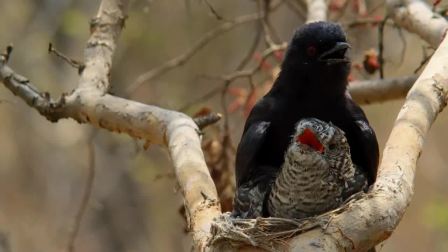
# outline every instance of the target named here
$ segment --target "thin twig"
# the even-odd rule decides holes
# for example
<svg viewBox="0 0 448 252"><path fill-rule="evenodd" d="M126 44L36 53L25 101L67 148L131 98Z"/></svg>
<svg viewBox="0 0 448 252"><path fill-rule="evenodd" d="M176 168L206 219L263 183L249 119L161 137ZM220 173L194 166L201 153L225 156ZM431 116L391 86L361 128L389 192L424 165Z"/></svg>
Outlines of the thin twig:
<svg viewBox="0 0 448 252"><path fill-rule="evenodd" d="M66 94L63 93L58 100L53 100L48 93L39 91L27 78L16 73L16 72L6 65L9 58L10 58L12 50L12 46L8 46L6 54L0 54L0 81L14 94L20 97L30 106L36 109L39 113L47 118L50 122L55 122L62 118L66 118L69 114L62 109L66 101Z"/></svg>
<svg viewBox="0 0 448 252"><path fill-rule="evenodd" d="M69 64L73 67L77 69L78 69L78 72L80 75L85 67L85 65L84 64L77 60L72 59L60 52L55 48L53 47L52 43L49 43L48 52L49 53L51 54L52 53L64 61Z"/></svg>
<svg viewBox="0 0 448 252"><path fill-rule="evenodd" d="M253 56L260 42L261 37L263 29L263 24L261 19L260 19L256 26L256 32L252 43L247 52L245 57L242 59L240 63L237 67L237 69L243 69L249 63ZM260 7L259 10L260 15L262 15L262 10Z"/></svg>
<svg viewBox="0 0 448 252"><path fill-rule="evenodd" d="M204 0L205 3L212 14L217 20L224 20L224 19L216 10L211 4L208 0Z"/></svg>
<svg viewBox="0 0 448 252"><path fill-rule="evenodd" d="M197 124L199 129L202 129L206 127L219 121L222 117L223 116L219 113L211 113L207 115L194 118L193 119L196 124Z"/></svg>
<svg viewBox="0 0 448 252"><path fill-rule="evenodd" d="M385 65L384 58L384 31L385 25L389 17L387 16L385 16L385 17L381 23L380 24L378 29L379 34L378 39L379 55L380 71L380 78L383 79L384 77L384 63Z"/></svg>
<svg viewBox="0 0 448 252"><path fill-rule="evenodd" d="M214 88L200 97L186 104L179 108L180 111L185 111L190 107L202 101L207 100L221 92L225 93L229 85L234 81L239 78L248 77L252 76L258 72L261 68L264 61L275 52L277 51L286 49L287 45L288 44L284 43L279 45L274 45L273 47L266 49L263 53L259 64L253 68L248 70L237 70L234 72L227 75L217 76L211 76L203 75L200 77L206 78L225 81L222 84ZM226 118L224 114L224 120Z"/></svg>
<svg viewBox="0 0 448 252"><path fill-rule="evenodd" d="M306 18L306 10L305 12L306 7L304 6L302 1L290 0L285 0L285 2L288 6L289 7L288 9L292 10L299 18L304 19Z"/></svg>
<svg viewBox="0 0 448 252"><path fill-rule="evenodd" d="M343 4L343 5L339 11L333 19L336 23L337 22L343 17L346 12L347 8L349 4L350 0L346 0Z"/></svg>
<svg viewBox="0 0 448 252"><path fill-rule="evenodd" d="M88 203L92 193L94 179L95 177L95 151L93 141L94 136L96 132L94 130L92 135L88 137L87 145L88 155L88 169L87 178L83 194L79 208L75 217L74 225L72 231L69 236L69 239L67 247L68 252L74 252L74 244L80 229L81 223L84 215L87 209Z"/></svg>
<svg viewBox="0 0 448 252"><path fill-rule="evenodd" d="M379 25L385 20L380 20L376 18L361 18L348 22L341 23L343 24L341 25L347 29L349 29L356 28L360 26L370 25L375 26L375 25ZM386 25L390 25L392 24L386 23Z"/></svg>
<svg viewBox="0 0 448 252"><path fill-rule="evenodd" d="M405 54L407 47L407 42L402 29L400 26L396 26L397 31L403 46L401 52L400 62L399 65L402 65L403 61L404 63Z"/></svg>
<svg viewBox="0 0 448 252"><path fill-rule="evenodd" d="M138 76L136 80L130 85L128 87L126 91L127 94L131 94L135 92L139 87L145 83L162 75L171 70L184 64L201 49L205 46L211 41L216 38L220 35L240 25L245 23L252 22L261 18L258 13L242 16L232 21L226 22L212 30L207 33L201 38L190 48L185 52L167 61L161 65L150 70Z"/></svg>
<svg viewBox="0 0 448 252"><path fill-rule="evenodd" d="M126 89L126 94L133 94L140 86L149 81L158 77L175 68L183 65L201 49L205 46L211 41L216 38L220 35L240 25L260 19L262 17L257 13L253 14L242 16L230 21L224 23L212 30L207 33L203 36L190 48L185 52L167 61L159 66L152 69L138 76L136 80Z"/></svg>
<svg viewBox="0 0 448 252"><path fill-rule="evenodd" d="M4 64L8 63L10 56L13 50L13 45L11 44L7 46L4 53L0 54L4 59L2 60L6 63Z"/></svg>
<svg viewBox="0 0 448 252"><path fill-rule="evenodd" d="M371 15L378 10L383 7L386 1L380 1L382 2L378 2L380 3L370 9L367 14L367 16L370 16Z"/></svg>
<svg viewBox="0 0 448 252"><path fill-rule="evenodd" d="M269 18L271 12L269 11L270 9L271 0L263 0L262 3L262 8L261 8L265 14L262 19L263 28L265 36L265 40L266 44L270 47L276 44L280 40L271 23Z"/></svg>
<svg viewBox="0 0 448 252"><path fill-rule="evenodd" d="M133 94L139 87L145 83L158 77L177 67L181 66L187 62L191 58L201 49L206 46L209 42L216 38L220 35L240 25L258 20L264 17L264 13L254 13L252 14L246 15L238 17L233 20L223 23L217 27L203 35L199 40L194 43L194 45L185 52L146 72L137 77L137 78L126 90L127 95ZM274 11L281 5L282 1L281 1L271 7L270 11Z"/></svg>
<svg viewBox="0 0 448 252"><path fill-rule="evenodd" d="M420 64L414 71L414 73L418 73L426 64L431 58L433 56L434 52L433 52L429 55L426 56L426 52L424 50L424 53L425 55Z"/></svg>

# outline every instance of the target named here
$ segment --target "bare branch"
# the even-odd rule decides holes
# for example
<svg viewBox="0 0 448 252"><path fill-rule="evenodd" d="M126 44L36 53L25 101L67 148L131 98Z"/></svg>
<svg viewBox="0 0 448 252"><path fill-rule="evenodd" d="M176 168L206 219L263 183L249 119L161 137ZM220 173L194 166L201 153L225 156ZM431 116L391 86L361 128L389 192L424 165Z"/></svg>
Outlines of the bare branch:
<svg viewBox="0 0 448 252"><path fill-rule="evenodd" d="M239 78L251 77L259 71L260 71L264 61L275 52L285 50L287 47L287 43L285 43L278 45L274 44L270 47L264 50L261 57L260 61L261 62L251 69L245 70L236 71L232 73L226 75L220 76L204 76L205 78L222 80L231 82Z"/></svg>
<svg viewBox="0 0 448 252"><path fill-rule="evenodd" d="M326 21L327 19L327 11L328 7L326 1L324 0L305 0L307 7L307 23L319 21Z"/></svg>
<svg viewBox="0 0 448 252"><path fill-rule="evenodd" d="M128 0L103 0L100 5L98 13L90 22L90 27L91 35L87 42L87 45L84 52L84 62L85 68L82 73L79 82L79 88L93 88L100 92L105 93L109 90L110 85L109 80L109 75L112 64L112 58L116 47L116 43L123 27L124 27L126 16L126 9L128 4Z"/></svg>
<svg viewBox="0 0 448 252"><path fill-rule="evenodd" d="M82 72L84 68L84 64L76 60L72 59L60 52L55 48L53 47L52 43L49 43L48 52L51 53L55 54L58 57L69 64L73 67L77 69L78 69L78 73L80 73Z"/></svg>
<svg viewBox="0 0 448 252"><path fill-rule="evenodd" d="M159 66L154 68L147 72L141 75L126 89L126 93L131 94L137 90L140 86L149 81L162 75L172 69L184 64L201 49L211 41L217 37L225 32L229 31L238 26L246 23L255 21L263 17L258 13L254 13L256 14L252 14L239 17L231 21L227 21L214 29L210 31L203 36L190 48L185 52L167 61Z"/></svg>
<svg viewBox="0 0 448 252"><path fill-rule="evenodd" d="M159 66L152 69L138 76L136 80L126 89L126 94L131 94L135 92L140 86L149 81L158 77L175 68L183 65L201 49L205 46L211 41L216 38L220 35L240 25L258 20L263 18L265 14L263 11L259 13L255 13L238 17L233 20L224 22L219 26L208 32L195 42L194 45L185 52L165 62ZM272 5L269 11L273 11L281 5L282 1Z"/></svg>
<svg viewBox="0 0 448 252"><path fill-rule="evenodd" d="M262 54L260 61L256 66L251 69L245 70L238 70L232 73L226 75L218 76L210 76L204 75L200 77L217 80L222 80L223 82L221 85L214 88L193 101L189 102L181 107L179 110L184 111L190 107L202 101L209 99L214 96L220 93L223 94L227 90L228 86L232 84L233 81L240 78L250 78L254 75L260 70L262 66L264 61L275 52L278 51L285 50L287 47L287 42L279 45L272 45L272 47L265 49ZM244 65L240 64L240 66L236 69L240 69Z"/></svg>
<svg viewBox="0 0 448 252"><path fill-rule="evenodd" d="M0 56L2 56L5 63L7 63L13 50L13 46L11 44L7 46L4 53L0 54Z"/></svg>
<svg viewBox="0 0 448 252"><path fill-rule="evenodd" d="M391 100L405 98L407 93L414 83L417 77L414 76L407 77L361 81L353 81L349 83L348 89L350 94L355 101L360 104L370 104L384 102ZM182 106L179 110L183 111L196 104L210 99L222 91L226 87L222 86L218 86L194 100ZM207 78L230 81L232 81L238 78L249 77L253 74L253 70L244 70L242 71L238 71L231 74L216 77L210 76L203 76Z"/></svg>
<svg viewBox="0 0 448 252"><path fill-rule="evenodd" d="M219 121L222 117L222 115L218 113L210 113L210 114L203 116L198 117L193 119L199 128L200 129L202 129L209 125L213 124Z"/></svg>
<svg viewBox="0 0 448 252"><path fill-rule="evenodd" d="M381 23L384 20L382 20L375 18L361 18L348 22L341 23L343 24L341 25L347 29L350 29L362 26L369 25L375 26Z"/></svg>
<svg viewBox="0 0 448 252"><path fill-rule="evenodd" d="M102 0L98 14L93 20L91 26L92 33L88 41L84 56L85 68L80 77L78 88L69 94L63 95L59 101L53 101L48 94L39 92L27 79L17 74L6 65L6 59L5 55L0 56L0 79L5 85L9 89L50 120L55 121L62 118L72 118L81 123L89 123L97 127L117 132L124 132L131 136L156 144L161 144L168 147L172 159L179 184L184 197L190 229L193 233L194 244L198 248L204 247L208 236L212 219L220 213L220 208L216 190L205 162L201 147L198 128L191 118L181 113L167 110L113 96L106 93L110 85L108 77L112 62L112 58L118 37L124 24L125 10L128 4L127 0Z"/></svg>
<svg viewBox="0 0 448 252"><path fill-rule="evenodd" d="M306 11L304 5L303 7L304 3L302 1L292 0L285 0L285 3L288 5L289 9L296 13L296 15L300 18L305 18L306 14Z"/></svg>
<svg viewBox="0 0 448 252"><path fill-rule="evenodd" d="M408 76L410 77L405 77L389 79L383 79L363 81L355 81L351 82L348 89L350 94L355 101L359 104L368 104L387 101L389 100L398 99L404 98L416 80L418 76Z"/></svg>
<svg viewBox="0 0 448 252"><path fill-rule="evenodd" d="M383 20L378 27L378 49L379 53L378 58L380 66L380 78L383 79L384 77L384 67L385 63L384 58L384 29L387 21L389 17L387 15Z"/></svg>
<svg viewBox="0 0 448 252"><path fill-rule="evenodd" d="M421 38L430 44L433 48L437 48L445 35L448 27L448 22L439 14L432 11L430 6L428 6L426 2L419 0L387 0L388 15L392 17L397 24L411 32L418 34Z"/></svg>
<svg viewBox="0 0 448 252"><path fill-rule="evenodd" d="M218 20L224 20L224 19L216 10L213 6L208 0L204 0L205 3L213 16Z"/></svg>
<svg viewBox="0 0 448 252"><path fill-rule="evenodd" d="M30 81L26 78L16 73L10 68L6 64L7 57L2 55L0 58L0 79L9 90L14 94L18 96L24 100L28 105L36 109L40 114L44 116L50 121L55 122L62 118L67 118L69 113L62 108L65 103L65 94L63 94L59 100L55 101L51 99L48 93L42 93L38 91Z"/></svg>

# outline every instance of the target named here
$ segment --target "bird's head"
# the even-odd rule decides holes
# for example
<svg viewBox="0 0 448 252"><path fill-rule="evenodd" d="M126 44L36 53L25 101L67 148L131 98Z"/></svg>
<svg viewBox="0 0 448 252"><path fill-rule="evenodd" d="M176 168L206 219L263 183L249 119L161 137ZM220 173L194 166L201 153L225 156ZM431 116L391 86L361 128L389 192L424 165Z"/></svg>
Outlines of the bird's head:
<svg viewBox="0 0 448 252"><path fill-rule="evenodd" d="M330 162L338 158L341 154L346 155L350 155L350 149L344 132L340 129L331 123L328 123L315 118L306 118L299 121L295 129L295 133L292 140L289 151L295 155L318 155Z"/></svg>
<svg viewBox="0 0 448 252"><path fill-rule="evenodd" d="M292 39L290 42L285 60L283 64L287 67L319 66L324 67L332 66L339 67L348 65L350 61L346 54L350 46L347 42L345 34L339 24L327 22L314 22L302 26L296 30Z"/></svg>
<svg viewBox="0 0 448 252"><path fill-rule="evenodd" d="M334 23L324 22L314 22L302 26L296 30L292 39L289 44L282 67L282 71L287 71L304 75L311 81L326 78L331 81L340 79L345 84L350 70L350 59L346 56L350 46L347 42L345 34L340 25Z"/></svg>

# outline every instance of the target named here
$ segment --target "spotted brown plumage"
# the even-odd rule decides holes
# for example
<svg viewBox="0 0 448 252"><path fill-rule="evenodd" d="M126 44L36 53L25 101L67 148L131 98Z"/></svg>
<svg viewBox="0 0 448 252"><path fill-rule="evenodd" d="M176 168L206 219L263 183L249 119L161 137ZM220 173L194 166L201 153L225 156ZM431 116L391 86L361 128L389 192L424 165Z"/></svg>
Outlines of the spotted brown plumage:
<svg viewBox="0 0 448 252"><path fill-rule="evenodd" d="M359 173L351 160L350 149L344 132L334 125L314 118L305 118L298 123L293 136L284 156L284 162L268 196L267 208L270 216L286 218L305 218L320 214L336 208L353 193L365 189L367 185L367 178Z"/></svg>
<svg viewBox="0 0 448 252"><path fill-rule="evenodd" d="M350 68L350 61L346 56L346 52L349 46L344 33L338 24L324 22L318 22L305 25L296 31L287 49L281 71L272 88L264 97L259 100L250 113L246 122L241 140L237 150L235 171L237 188L234 204L234 215L247 218L253 218L259 216L269 216L266 202L272 185L284 162L284 156L295 130L294 125L304 118L316 118L325 122L331 122L345 132L345 136L348 142L352 160L357 170L367 177L369 186L375 181L379 157L378 143L375 135L363 111L351 98L346 91L347 79ZM248 197L250 190L257 190L256 197ZM252 211L256 208L262 211Z"/></svg>

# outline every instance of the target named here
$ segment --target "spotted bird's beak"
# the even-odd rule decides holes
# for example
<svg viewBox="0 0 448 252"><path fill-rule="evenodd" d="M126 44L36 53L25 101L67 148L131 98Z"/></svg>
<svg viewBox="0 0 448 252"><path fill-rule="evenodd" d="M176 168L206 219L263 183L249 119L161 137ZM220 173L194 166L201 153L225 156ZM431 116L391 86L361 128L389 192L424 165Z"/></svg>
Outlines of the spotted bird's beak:
<svg viewBox="0 0 448 252"><path fill-rule="evenodd" d="M335 46L321 54L318 59L320 61L325 62L330 65L330 64L345 63L349 63L350 61L348 57L347 59L346 53L350 46L348 43L344 42L337 42Z"/></svg>

